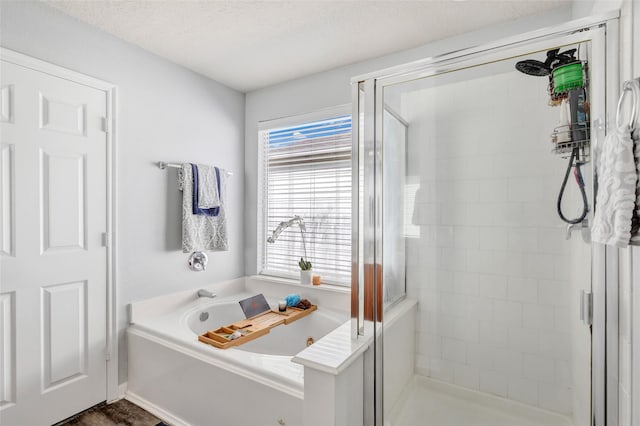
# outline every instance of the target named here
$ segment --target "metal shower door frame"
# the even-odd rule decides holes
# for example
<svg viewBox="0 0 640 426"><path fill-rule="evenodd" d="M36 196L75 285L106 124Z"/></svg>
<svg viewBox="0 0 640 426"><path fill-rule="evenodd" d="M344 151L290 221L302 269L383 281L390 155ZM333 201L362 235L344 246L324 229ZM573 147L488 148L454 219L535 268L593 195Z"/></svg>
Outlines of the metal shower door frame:
<svg viewBox="0 0 640 426"><path fill-rule="evenodd" d="M546 51L549 45L591 43L592 63L603 63L603 67L592 73L592 105L598 105L592 112L592 136L598 127L602 137L595 138L591 146L592 156L604 137L604 132L616 107L619 88L618 73L618 30L619 10L595 17L590 17L500 40L492 43L413 62L352 78L353 124L353 182L360 182L360 168L364 168L363 185L354 190L353 216L352 331L354 339L372 339L370 350L365 354L364 413L364 425L383 426L383 407L382 312L375 312L383 293L377 290L380 277L376 275L377 267L372 267L373 285L363 284L364 270L363 259L369 259L375 265L382 265L382 162L384 91L386 87L448 72L452 72L538 51ZM591 404L591 426L617 426L618 330L618 250L591 243L591 274L593 298ZM367 306L374 311L373 318L367 318L363 313ZM359 232L364 232L363 240L360 248Z"/></svg>

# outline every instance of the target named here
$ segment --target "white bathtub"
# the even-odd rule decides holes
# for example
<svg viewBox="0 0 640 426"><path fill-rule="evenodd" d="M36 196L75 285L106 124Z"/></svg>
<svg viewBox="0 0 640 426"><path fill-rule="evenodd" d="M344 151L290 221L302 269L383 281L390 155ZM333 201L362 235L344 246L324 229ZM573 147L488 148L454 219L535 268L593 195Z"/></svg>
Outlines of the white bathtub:
<svg viewBox="0 0 640 426"><path fill-rule="evenodd" d="M291 358L306 347L307 338L311 337L316 341L348 320L348 316L319 306L318 310L293 323L276 327L266 335L240 346L222 350L198 341L196 337L204 332L245 318L237 301L257 293L239 293L211 299L195 299L174 307L171 311L145 317L136 321L127 329L129 365L127 398L154 412L174 424L240 426L281 425L294 426L303 424L302 415L304 392L303 366L291 362ZM208 313L208 319L200 321L201 313ZM269 300L272 307L275 300Z"/></svg>

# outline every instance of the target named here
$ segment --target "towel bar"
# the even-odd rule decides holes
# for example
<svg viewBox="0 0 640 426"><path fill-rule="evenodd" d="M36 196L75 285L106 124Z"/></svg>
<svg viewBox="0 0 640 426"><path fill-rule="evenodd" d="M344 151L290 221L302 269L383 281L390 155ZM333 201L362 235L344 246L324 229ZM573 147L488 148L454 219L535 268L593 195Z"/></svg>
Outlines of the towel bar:
<svg viewBox="0 0 640 426"><path fill-rule="evenodd" d="M157 164L158 168L164 170L168 167L173 168L181 168L183 164L177 163L172 163L161 161L160 160ZM229 176L233 176L233 172L226 171L226 175Z"/></svg>
<svg viewBox="0 0 640 426"><path fill-rule="evenodd" d="M625 97L628 92L632 94L631 112L628 126L631 130L636 122L638 110L640 107L640 91L637 86L640 86L640 78L626 81L623 85L622 92L619 99L616 112L616 125L618 128L622 127L621 121L622 115L622 108Z"/></svg>

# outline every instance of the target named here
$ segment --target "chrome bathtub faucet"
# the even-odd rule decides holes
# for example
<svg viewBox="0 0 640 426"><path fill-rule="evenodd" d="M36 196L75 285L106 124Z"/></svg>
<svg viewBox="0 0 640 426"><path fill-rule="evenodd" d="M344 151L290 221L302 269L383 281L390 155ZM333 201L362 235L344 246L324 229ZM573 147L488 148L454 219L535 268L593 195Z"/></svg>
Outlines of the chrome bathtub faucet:
<svg viewBox="0 0 640 426"><path fill-rule="evenodd" d="M204 297L207 298L214 298L217 296L211 292L204 289L199 289L197 293L197 296L200 298Z"/></svg>

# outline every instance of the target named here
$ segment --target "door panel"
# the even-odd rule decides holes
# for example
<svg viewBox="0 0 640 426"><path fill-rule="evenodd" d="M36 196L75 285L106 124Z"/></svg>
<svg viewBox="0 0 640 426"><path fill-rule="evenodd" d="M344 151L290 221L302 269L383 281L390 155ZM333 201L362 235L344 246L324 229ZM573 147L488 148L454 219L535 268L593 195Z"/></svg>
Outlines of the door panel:
<svg viewBox="0 0 640 426"><path fill-rule="evenodd" d="M15 292L1 293L0 296L0 334L0 409L12 405L15 401L15 303Z"/></svg>
<svg viewBox="0 0 640 426"><path fill-rule="evenodd" d="M15 243L14 240L15 231L14 226L14 205L13 201L14 193L14 179L13 175L14 165L14 144L0 144L0 190L1 194L0 199L0 255L5 256L13 256Z"/></svg>
<svg viewBox="0 0 640 426"><path fill-rule="evenodd" d="M42 252L62 250L84 249L86 236L85 217L86 213L85 192L86 185L85 164L85 157L80 153L62 153L41 151L40 165L41 187L41 205L43 209L41 229Z"/></svg>
<svg viewBox="0 0 640 426"><path fill-rule="evenodd" d="M0 421L3 426L52 424L106 399L106 288L107 252L102 243L102 235L106 230L107 195L106 162L107 136L102 127L107 105L106 92L3 61L0 104L0 233L0 316L3 321L0 331L0 369L3 373L0 396Z"/></svg>

